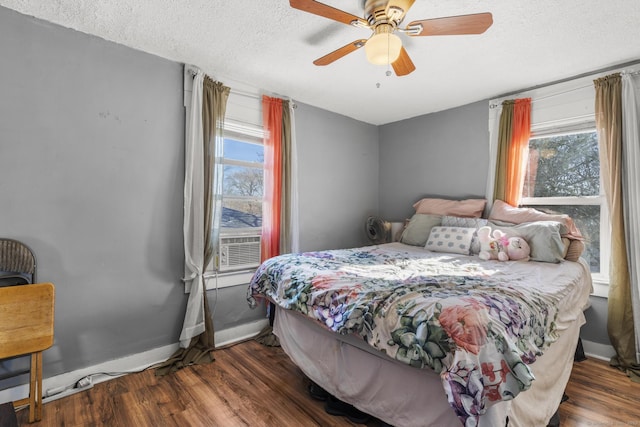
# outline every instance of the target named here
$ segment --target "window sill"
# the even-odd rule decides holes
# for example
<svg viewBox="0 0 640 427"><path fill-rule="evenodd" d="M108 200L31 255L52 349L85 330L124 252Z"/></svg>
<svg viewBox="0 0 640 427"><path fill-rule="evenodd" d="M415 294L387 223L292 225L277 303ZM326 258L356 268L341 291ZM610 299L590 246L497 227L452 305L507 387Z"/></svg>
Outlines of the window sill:
<svg viewBox="0 0 640 427"><path fill-rule="evenodd" d="M605 279L599 278L594 275L592 275L593 291L590 295L603 298L608 298L609 284Z"/></svg>
<svg viewBox="0 0 640 427"><path fill-rule="evenodd" d="M256 270L244 270L240 271L221 273L213 271L207 271L204 276L206 285L206 291L242 285L248 285L255 271ZM190 283L185 283L185 293L190 293Z"/></svg>

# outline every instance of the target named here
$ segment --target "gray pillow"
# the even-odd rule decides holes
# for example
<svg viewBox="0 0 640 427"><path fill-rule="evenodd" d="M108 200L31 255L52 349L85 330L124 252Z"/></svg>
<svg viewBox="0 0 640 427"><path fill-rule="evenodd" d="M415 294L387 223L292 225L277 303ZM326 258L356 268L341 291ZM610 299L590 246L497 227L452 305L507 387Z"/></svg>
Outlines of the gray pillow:
<svg viewBox="0 0 640 427"><path fill-rule="evenodd" d="M565 249L561 236L561 230L562 224L555 221L540 221L511 225L507 223L499 221L490 221L488 225L492 227L492 233L496 229L503 231L509 237L521 237L525 239L531 248L530 260L543 262L558 263L563 260Z"/></svg>
<svg viewBox="0 0 640 427"><path fill-rule="evenodd" d="M405 244L424 247L430 234L431 230L434 226L440 226L442 217L441 215L423 214L414 214L402 234L400 242Z"/></svg>

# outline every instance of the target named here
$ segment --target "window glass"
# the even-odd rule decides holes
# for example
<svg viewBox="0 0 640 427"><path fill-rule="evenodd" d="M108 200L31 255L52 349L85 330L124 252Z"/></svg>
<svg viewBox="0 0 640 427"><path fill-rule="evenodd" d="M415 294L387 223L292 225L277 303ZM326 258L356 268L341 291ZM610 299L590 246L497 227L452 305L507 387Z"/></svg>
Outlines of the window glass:
<svg viewBox="0 0 640 427"><path fill-rule="evenodd" d="M244 141L239 138L224 138L224 159L223 208L221 222L221 233L238 232L256 232L252 234L259 234L262 223L262 213L264 148L262 144L251 141Z"/></svg>
<svg viewBox="0 0 640 427"><path fill-rule="evenodd" d="M247 142L232 138L224 138L224 155L226 159L231 159L249 162L254 162L263 163L264 159L264 148L262 144L255 142Z"/></svg>
<svg viewBox="0 0 640 427"><path fill-rule="evenodd" d="M572 134L534 138L529 141L529 161L523 189L523 197L543 197L598 196L600 192L600 172L597 133L594 131Z"/></svg>
<svg viewBox="0 0 640 427"><path fill-rule="evenodd" d="M605 199L601 187L597 133L592 129L583 131L561 134L539 136L529 139L529 155L523 190L522 204L549 213L570 215L585 239L585 250L582 256L588 263L592 273L608 274L608 254L603 236L607 229L601 221L608 221Z"/></svg>

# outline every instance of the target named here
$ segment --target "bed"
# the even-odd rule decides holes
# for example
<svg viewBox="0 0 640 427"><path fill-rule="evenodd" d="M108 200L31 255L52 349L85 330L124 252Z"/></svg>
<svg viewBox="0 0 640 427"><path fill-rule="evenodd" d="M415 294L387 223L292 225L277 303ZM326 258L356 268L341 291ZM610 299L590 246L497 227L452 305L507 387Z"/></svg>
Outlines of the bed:
<svg viewBox="0 0 640 427"><path fill-rule="evenodd" d="M282 255L265 261L257 270L248 289L248 302L254 306L263 298L276 306L274 330L285 352L309 378L336 397L394 426L545 426L557 409L570 374L583 316L592 289L588 265L583 260L551 262L482 260L475 254L428 250L419 245L398 242L357 248Z"/></svg>

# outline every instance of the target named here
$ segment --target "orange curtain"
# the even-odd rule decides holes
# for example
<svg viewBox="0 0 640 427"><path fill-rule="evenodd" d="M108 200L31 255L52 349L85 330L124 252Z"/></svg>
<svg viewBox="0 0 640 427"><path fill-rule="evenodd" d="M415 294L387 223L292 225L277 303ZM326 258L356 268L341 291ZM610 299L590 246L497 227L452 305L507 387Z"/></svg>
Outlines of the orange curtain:
<svg viewBox="0 0 640 427"><path fill-rule="evenodd" d="M282 99L263 96L262 100L263 114L263 125L265 130L264 145L264 194L262 220L261 261L266 260L280 254L280 235L282 192L282 139L283 103Z"/></svg>
<svg viewBox="0 0 640 427"><path fill-rule="evenodd" d="M520 202L526 169L529 149L528 149L531 130L531 98L515 99L512 122L512 131L508 149L507 161L505 197L504 201L513 206L518 206Z"/></svg>

